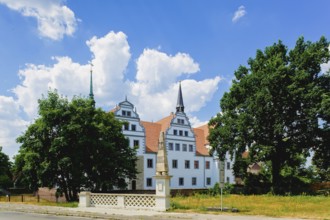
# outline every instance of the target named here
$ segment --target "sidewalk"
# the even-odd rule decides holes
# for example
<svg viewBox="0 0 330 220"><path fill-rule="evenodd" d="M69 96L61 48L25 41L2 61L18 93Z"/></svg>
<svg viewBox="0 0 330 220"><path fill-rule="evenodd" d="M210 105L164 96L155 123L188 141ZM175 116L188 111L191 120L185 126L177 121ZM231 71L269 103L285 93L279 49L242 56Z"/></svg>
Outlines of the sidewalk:
<svg viewBox="0 0 330 220"><path fill-rule="evenodd" d="M244 216L231 213L208 214L188 213L160 212L145 210L120 209L106 208L100 208L92 207L84 208L80 207L76 208L71 208L48 206L29 205L18 203L0 203L0 211L8 211L23 212L44 214L83 217L103 219L145 219L149 220L154 219L159 220L172 219L170 220L181 219L186 219L197 220L201 219L206 220L280 220L300 220L302 219L284 218L275 218L259 216Z"/></svg>

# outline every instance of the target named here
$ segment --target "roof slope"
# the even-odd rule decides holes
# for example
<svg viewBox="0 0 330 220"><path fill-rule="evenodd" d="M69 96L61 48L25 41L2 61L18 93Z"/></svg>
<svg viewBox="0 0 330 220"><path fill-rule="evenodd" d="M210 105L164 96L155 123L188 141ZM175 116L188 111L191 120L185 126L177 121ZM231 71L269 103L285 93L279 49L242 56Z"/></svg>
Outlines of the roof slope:
<svg viewBox="0 0 330 220"><path fill-rule="evenodd" d="M156 122L156 123L161 125L161 130L162 132L166 132L166 131L170 126L172 120L175 116L173 112L170 115Z"/></svg>
<svg viewBox="0 0 330 220"><path fill-rule="evenodd" d="M141 121L141 123L145 130L146 141L145 146L146 144L146 152L157 153L158 151L158 141L161 130L161 124L149 122L143 121Z"/></svg>
<svg viewBox="0 0 330 220"><path fill-rule="evenodd" d="M201 127L195 128L193 130L195 134L196 144L196 154L204 156L210 156L209 151L206 146L210 145L207 139L209 132L208 126L207 124L202 126Z"/></svg>

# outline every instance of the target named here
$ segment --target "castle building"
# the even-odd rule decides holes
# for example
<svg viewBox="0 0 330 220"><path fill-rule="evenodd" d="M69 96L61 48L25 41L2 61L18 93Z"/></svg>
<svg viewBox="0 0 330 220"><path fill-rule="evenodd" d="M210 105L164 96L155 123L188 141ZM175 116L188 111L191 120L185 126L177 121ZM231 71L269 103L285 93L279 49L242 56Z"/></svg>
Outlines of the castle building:
<svg viewBox="0 0 330 220"><path fill-rule="evenodd" d="M177 100L176 112L156 122L149 122L141 120L133 104L126 99L118 104L112 111L117 119L127 122L123 126L123 133L129 140L130 146L136 148L138 159L137 166L138 174L136 180L131 181L129 185L129 189L138 190L151 190L155 189L155 183L156 163L158 148L158 140L161 132L165 133L165 144L167 153L169 173L172 177L170 181L170 185L172 189L203 189L213 187L215 183L220 182L219 167L219 161L216 156L209 154L209 143L207 139L209 133L208 124L192 129L189 119L184 111L184 105L181 86L180 82ZM225 173L223 182L234 183L234 177L232 171L232 161L227 157L224 165Z"/></svg>

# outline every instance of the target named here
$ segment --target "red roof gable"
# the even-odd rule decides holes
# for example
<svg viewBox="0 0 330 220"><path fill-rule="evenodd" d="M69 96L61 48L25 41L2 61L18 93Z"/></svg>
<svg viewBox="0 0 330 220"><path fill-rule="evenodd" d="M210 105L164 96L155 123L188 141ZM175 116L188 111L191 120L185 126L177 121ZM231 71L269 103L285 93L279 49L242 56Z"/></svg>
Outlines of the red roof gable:
<svg viewBox="0 0 330 220"><path fill-rule="evenodd" d="M143 121L141 121L141 123L145 130L146 140L146 152L157 153L158 151L158 143L159 137L161 130L161 124L149 122Z"/></svg>

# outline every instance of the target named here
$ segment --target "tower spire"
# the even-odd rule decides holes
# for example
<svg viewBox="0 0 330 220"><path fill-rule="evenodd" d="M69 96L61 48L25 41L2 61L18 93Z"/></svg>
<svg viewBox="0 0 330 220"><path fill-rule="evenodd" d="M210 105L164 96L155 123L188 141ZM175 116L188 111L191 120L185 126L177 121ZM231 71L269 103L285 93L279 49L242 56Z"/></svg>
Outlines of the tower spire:
<svg viewBox="0 0 330 220"><path fill-rule="evenodd" d="M92 70L93 66L92 62L90 62L90 90L89 97L92 101L93 102L93 106L95 106L95 103L93 91L93 80L92 76L93 68Z"/></svg>
<svg viewBox="0 0 330 220"><path fill-rule="evenodd" d="M181 80L179 83L179 88L178 95L177 99L176 112L184 112L184 106L182 93L181 86Z"/></svg>

